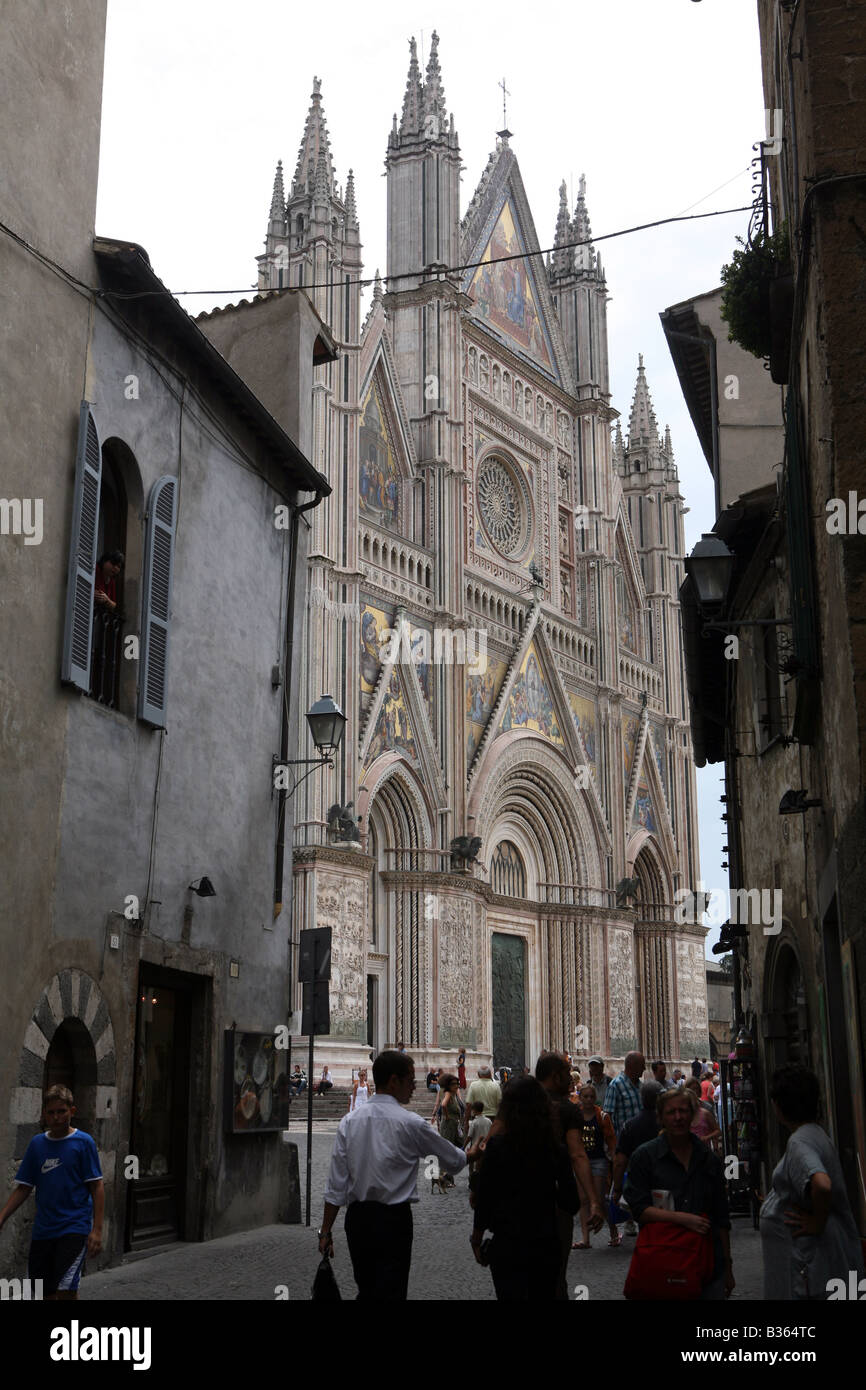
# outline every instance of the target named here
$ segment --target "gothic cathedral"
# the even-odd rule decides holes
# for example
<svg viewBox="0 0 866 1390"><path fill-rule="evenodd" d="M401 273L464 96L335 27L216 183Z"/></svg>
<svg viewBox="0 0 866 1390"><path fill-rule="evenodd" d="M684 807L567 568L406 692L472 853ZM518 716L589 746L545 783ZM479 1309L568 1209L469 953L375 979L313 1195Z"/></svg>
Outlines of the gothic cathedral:
<svg viewBox="0 0 866 1390"><path fill-rule="evenodd" d="M413 40L407 87L387 144L387 272L361 322L361 245L353 176L337 185L317 78L289 195L278 165L264 252L258 259L260 291L304 286L339 347L338 359L316 369L312 463L330 479L333 494L309 515L307 614L300 711L330 692L349 719L335 772L308 779L295 797L294 932L315 925L333 928L330 1035L316 1047L341 1080L375 1048L404 1043L421 1065L450 1063L458 1046L495 1065L532 1066L542 1047L615 1058L634 1046L669 1060L707 1052L704 927L674 922L675 891L696 888L699 871L694 772L684 686L678 595L684 550L683 505L668 432L659 434L641 359L626 438L609 395L605 273L592 245L583 178L572 216L562 184L553 255L542 256L509 132L503 130L461 221L459 138L446 108L435 34L423 79Z"/></svg>

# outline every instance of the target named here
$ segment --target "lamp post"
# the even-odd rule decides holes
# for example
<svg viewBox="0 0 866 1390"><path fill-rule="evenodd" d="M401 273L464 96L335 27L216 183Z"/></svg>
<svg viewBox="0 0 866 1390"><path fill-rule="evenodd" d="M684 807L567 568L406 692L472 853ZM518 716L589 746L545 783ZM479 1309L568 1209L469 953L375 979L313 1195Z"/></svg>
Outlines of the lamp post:
<svg viewBox="0 0 866 1390"><path fill-rule="evenodd" d="M316 769L334 766L333 758L341 743L346 725L346 717L328 693L316 701L306 716L312 738L320 757L309 759L285 759L275 755L273 759L274 788L292 797L297 789ZM308 767L308 771L295 779L291 786L286 785L287 767Z"/></svg>

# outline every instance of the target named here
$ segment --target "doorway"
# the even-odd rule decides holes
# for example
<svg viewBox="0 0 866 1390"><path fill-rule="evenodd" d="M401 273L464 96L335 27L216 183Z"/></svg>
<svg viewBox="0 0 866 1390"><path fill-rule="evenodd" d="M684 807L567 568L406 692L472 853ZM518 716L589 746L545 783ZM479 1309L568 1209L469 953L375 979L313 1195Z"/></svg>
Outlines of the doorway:
<svg viewBox="0 0 866 1390"><path fill-rule="evenodd" d="M492 933L492 1007L493 1017L492 1040L494 1067L506 1066L513 1075L520 1076L526 1063L526 947L522 937L501 933Z"/></svg>
<svg viewBox="0 0 866 1390"><path fill-rule="evenodd" d="M194 991L200 982L144 965L141 972L138 1002L130 1154L137 1160L136 1175L128 1180L127 1249L137 1249L187 1238L187 1178L191 1105L191 1028Z"/></svg>

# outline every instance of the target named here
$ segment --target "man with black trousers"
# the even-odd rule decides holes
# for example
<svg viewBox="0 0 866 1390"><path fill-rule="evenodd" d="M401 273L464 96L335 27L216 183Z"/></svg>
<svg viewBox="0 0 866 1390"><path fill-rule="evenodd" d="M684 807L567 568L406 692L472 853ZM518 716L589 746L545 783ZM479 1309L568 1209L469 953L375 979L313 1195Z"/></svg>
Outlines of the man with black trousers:
<svg viewBox="0 0 866 1390"><path fill-rule="evenodd" d="M325 1190L324 1216L319 1234L319 1253L333 1255L332 1229L341 1206L346 1206L345 1228L359 1299L407 1300L412 1244L412 1203L417 1201L418 1159L431 1158L448 1173L457 1174L467 1162L464 1152L443 1138L422 1116L405 1109L415 1089L414 1061L403 1052L387 1051L380 1053L372 1066L375 1093L364 1106L344 1116L338 1128Z"/></svg>

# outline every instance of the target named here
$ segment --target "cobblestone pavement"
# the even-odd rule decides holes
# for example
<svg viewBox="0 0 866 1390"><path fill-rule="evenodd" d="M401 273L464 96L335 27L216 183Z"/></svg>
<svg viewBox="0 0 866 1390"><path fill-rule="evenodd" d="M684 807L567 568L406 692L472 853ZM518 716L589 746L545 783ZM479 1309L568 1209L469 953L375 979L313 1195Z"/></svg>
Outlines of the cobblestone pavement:
<svg viewBox="0 0 866 1390"><path fill-rule="evenodd" d="M337 1122L318 1122L312 1145L312 1226L272 1225L207 1242L177 1244L152 1255L129 1257L120 1266L87 1276L81 1283L80 1300L275 1300L286 1286L290 1300L308 1299L318 1260L315 1232L322 1215L322 1194ZM489 1300L495 1298L489 1271L477 1265L470 1249L471 1212L468 1203L468 1179L464 1169L447 1195L430 1192L430 1182L419 1178L419 1202L414 1208L414 1242L409 1294L411 1300ZM573 1296L577 1286L585 1286L589 1300L620 1300L634 1238L625 1237L621 1248L609 1249L606 1230L594 1237L591 1251L572 1251L568 1276ZM759 1237L747 1218L734 1218L732 1237L735 1275L739 1283L733 1298L754 1301L762 1298L762 1269ZM356 1293L340 1214L335 1229L335 1272L343 1298L354 1298ZM295 1130L292 1142L298 1142L302 1196L305 1191L306 1136Z"/></svg>

